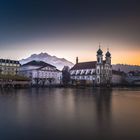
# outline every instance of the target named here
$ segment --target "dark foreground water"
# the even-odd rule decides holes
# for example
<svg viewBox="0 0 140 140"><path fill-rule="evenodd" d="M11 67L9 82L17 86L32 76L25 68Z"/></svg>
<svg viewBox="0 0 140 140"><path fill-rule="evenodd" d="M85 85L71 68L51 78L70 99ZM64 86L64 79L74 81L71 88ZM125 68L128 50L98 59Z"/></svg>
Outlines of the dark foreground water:
<svg viewBox="0 0 140 140"><path fill-rule="evenodd" d="M57 88L49 89L26 89L10 90L0 91L0 140L40 140L44 139L47 140L84 140L82 139L88 140L92 139L93 140L102 139L113 140L117 139L121 140L130 139L134 140L136 139L140 139L140 89L117 89L119 88L111 89L94 89L90 88L86 89L75 89L67 88L69 89Z"/></svg>

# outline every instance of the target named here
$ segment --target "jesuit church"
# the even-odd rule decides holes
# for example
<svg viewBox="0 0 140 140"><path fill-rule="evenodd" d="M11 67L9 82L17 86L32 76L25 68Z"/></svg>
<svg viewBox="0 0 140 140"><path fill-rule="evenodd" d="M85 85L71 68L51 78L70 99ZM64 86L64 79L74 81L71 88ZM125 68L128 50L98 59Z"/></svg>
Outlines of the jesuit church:
<svg viewBox="0 0 140 140"><path fill-rule="evenodd" d="M100 45L99 44L99 48L97 52L97 59L96 61L86 62L78 62L78 56L76 59L76 64L71 68L70 72L72 83L73 84L87 84L100 85L109 85L111 84L112 74L111 56L111 54L108 49L105 55L105 60L103 60L103 52L100 47Z"/></svg>

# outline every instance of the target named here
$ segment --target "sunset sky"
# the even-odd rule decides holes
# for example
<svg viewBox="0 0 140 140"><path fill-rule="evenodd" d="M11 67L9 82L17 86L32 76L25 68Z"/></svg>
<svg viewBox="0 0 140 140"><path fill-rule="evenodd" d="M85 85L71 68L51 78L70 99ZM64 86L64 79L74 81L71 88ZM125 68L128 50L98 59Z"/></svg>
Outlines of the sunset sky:
<svg viewBox="0 0 140 140"><path fill-rule="evenodd" d="M139 0L1 0L0 3L0 58L19 59L25 58L34 53L46 52L52 55L59 57L63 57L75 63L75 57L78 56L80 61L92 61L96 59L96 52L98 48L100 42L105 55L105 53L108 47L112 55L112 63L135 64L140 65L140 4Z"/></svg>

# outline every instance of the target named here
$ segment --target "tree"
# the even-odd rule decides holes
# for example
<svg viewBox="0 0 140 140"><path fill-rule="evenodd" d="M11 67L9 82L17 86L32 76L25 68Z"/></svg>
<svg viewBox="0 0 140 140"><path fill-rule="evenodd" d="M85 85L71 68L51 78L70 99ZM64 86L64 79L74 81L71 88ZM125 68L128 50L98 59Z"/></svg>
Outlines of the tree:
<svg viewBox="0 0 140 140"><path fill-rule="evenodd" d="M65 84L65 86L69 84L70 80L70 68L68 66L64 66L63 70L62 71L62 80L64 86Z"/></svg>

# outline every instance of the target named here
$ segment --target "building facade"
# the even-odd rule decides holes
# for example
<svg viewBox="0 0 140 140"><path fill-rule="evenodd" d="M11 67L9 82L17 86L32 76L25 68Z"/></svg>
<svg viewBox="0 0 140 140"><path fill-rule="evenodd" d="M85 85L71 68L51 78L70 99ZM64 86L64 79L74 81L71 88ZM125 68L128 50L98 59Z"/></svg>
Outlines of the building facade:
<svg viewBox="0 0 140 140"><path fill-rule="evenodd" d="M124 84L125 76L126 76L124 72L119 70L118 71L114 70L112 70L112 79L111 84L115 86L116 85L120 85Z"/></svg>
<svg viewBox="0 0 140 140"><path fill-rule="evenodd" d="M14 75L18 74L20 66L20 65L19 61L12 60L8 59L0 59L0 74L5 75Z"/></svg>
<svg viewBox="0 0 140 140"><path fill-rule="evenodd" d="M103 60L103 52L100 48L100 45L99 48L97 52L97 59L96 61L86 62L79 63L78 60L78 56L76 59L76 64L71 68L70 72L72 83L88 84L99 85L110 85L112 77L112 70L111 59L111 55L108 49L105 55L105 60Z"/></svg>
<svg viewBox="0 0 140 140"><path fill-rule="evenodd" d="M25 76L31 79L32 83L32 85L54 85L61 84L62 74L62 72L57 69L56 68L55 66L48 64L42 61L33 61L29 62L25 64L20 67L20 75Z"/></svg>
<svg viewBox="0 0 140 140"><path fill-rule="evenodd" d="M129 71L126 75L125 80L128 85L135 85L140 86L140 71L136 70L132 71Z"/></svg>

